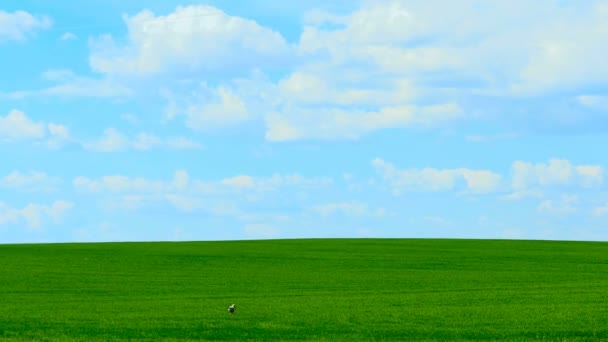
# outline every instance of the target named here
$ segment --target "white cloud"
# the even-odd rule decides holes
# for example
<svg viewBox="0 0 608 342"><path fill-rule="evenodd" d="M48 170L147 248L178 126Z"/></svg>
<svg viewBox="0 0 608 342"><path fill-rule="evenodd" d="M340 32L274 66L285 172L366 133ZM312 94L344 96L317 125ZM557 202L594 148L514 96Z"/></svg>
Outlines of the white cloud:
<svg viewBox="0 0 608 342"><path fill-rule="evenodd" d="M5 116L0 116L0 139L11 141L19 140L38 139L45 137L46 134L44 124L30 120L22 111L12 110Z"/></svg>
<svg viewBox="0 0 608 342"><path fill-rule="evenodd" d="M593 208L593 214L596 216L603 216L608 215L608 202L607 204Z"/></svg>
<svg viewBox="0 0 608 342"><path fill-rule="evenodd" d="M31 192L55 190L54 189L59 185L60 181L58 178L50 177L46 173L37 171L32 171L28 173L23 173L16 171L14 171L9 174L1 178L0 179L0 187L9 188Z"/></svg>
<svg viewBox="0 0 608 342"><path fill-rule="evenodd" d="M201 208L203 205L200 199L195 197L171 194L167 194L165 197L168 202L176 208L181 211L186 212L191 212L196 209Z"/></svg>
<svg viewBox="0 0 608 342"><path fill-rule="evenodd" d="M98 179L92 179L82 176L74 178L72 183L77 189L89 192L109 192L122 193L126 192L139 193L166 193L177 194L185 192L202 193L216 193L230 191L236 189L258 191L274 191L284 187L295 187L303 189L326 187L332 183L332 178L308 178L297 174L287 175L278 174L268 177L254 177L246 175L241 175L210 182L191 179L186 170L179 170L175 172L174 179L170 182L151 180L141 177L129 177L121 175L104 176Z"/></svg>
<svg viewBox="0 0 608 342"><path fill-rule="evenodd" d="M312 54L327 53L332 66L371 65L376 74L390 73L396 75L422 76L426 73L441 70L460 70L464 72L472 72L473 64L478 64L480 57L489 53L475 55L474 50L478 50L475 45L479 42L479 33L483 32L491 37L496 30L479 11L472 13L473 6L456 2L448 4L438 1L416 2L394 1L368 1L359 10L338 19L339 24L330 29L324 28L325 23L322 19L336 20L335 16L317 17L315 21L308 22L301 36L299 48L302 54ZM467 18L468 25L460 25L461 18ZM503 8L499 5L495 10L498 14ZM509 15L504 10L502 15Z"/></svg>
<svg viewBox="0 0 608 342"><path fill-rule="evenodd" d="M148 193L158 193L170 190L174 188L171 183L165 183L161 181L151 181L141 177L132 178L120 175L113 175L111 176L105 176L96 180L81 176L77 177L73 180L73 185L78 189L90 192L125 192ZM180 173L176 173L176 177L184 177Z"/></svg>
<svg viewBox="0 0 608 342"><path fill-rule="evenodd" d="M8 12L0 10L0 42L4 40L11 40L22 41L33 35L37 31L38 31L50 28L52 24L52 20L47 16L34 16L28 12L22 11Z"/></svg>
<svg viewBox="0 0 608 342"><path fill-rule="evenodd" d="M110 79L99 79L79 76L75 74L70 70L58 69L60 70L48 70L42 74L42 78L48 81L55 82L56 84L46 88L35 90L21 90L0 94L11 99L22 99L34 96L50 96L102 98L109 97L127 97L134 94L133 90Z"/></svg>
<svg viewBox="0 0 608 342"><path fill-rule="evenodd" d="M440 81L439 72L453 79L476 80L456 86L465 89L473 86L486 92L519 93L539 92L606 81L608 77L608 69L602 61L608 49L601 42L608 38L608 11L603 1L593 1L565 6L553 0L538 1L533 4L522 0L494 3L490 6L466 0L447 3L439 0L419 1L366 1L357 11L344 16L316 12L309 15L300 40L299 50L302 54L327 56L333 67L365 65L374 67L376 74L387 73L410 76L415 81L427 81L429 75Z"/></svg>
<svg viewBox="0 0 608 342"><path fill-rule="evenodd" d="M331 179L323 178L309 178L298 175L284 175L276 174L270 177L253 177L245 175L211 181L205 181L191 178L186 170L178 170L171 181L152 180L141 177L130 177L122 175L104 176L96 179L82 176L74 178L72 182L74 188L82 194L88 194L101 197L101 203L105 203L105 209L128 209L133 210L168 204L178 210L184 212L206 212L212 215L224 216L229 215L243 221L249 221L261 217L246 216L240 207L248 207L253 203L260 203L264 200L276 201L280 198L281 206L288 201L301 200L308 190L314 190L325 187L331 184ZM376 210L375 215L382 216L384 212Z"/></svg>
<svg viewBox="0 0 608 342"><path fill-rule="evenodd" d="M604 168L600 166L596 165L581 165L575 167L575 173L578 175L583 186L589 187L603 184Z"/></svg>
<svg viewBox="0 0 608 342"><path fill-rule="evenodd" d="M281 92L292 100L299 100L305 102L320 102L326 99L330 90L326 83L319 76L307 73L299 72L295 72L287 78L280 81L278 85Z"/></svg>
<svg viewBox="0 0 608 342"><path fill-rule="evenodd" d="M50 216L54 223L60 223L63 218L64 214L74 206L72 202L60 200L59 201L55 201L52 206L48 207L46 207L46 211L49 216Z"/></svg>
<svg viewBox="0 0 608 342"><path fill-rule="evenodd" d="M136 150L144 150L142 151L148 150L161 144L162 144L162 140L157 137L153 135L145 133L141 133L137 135L135 139L132 143L132 147Z"/></svg>
<svg viewBox="0 0 608 342"><path fill-rule="evenodd" d="M487 193L495 191L499 186L501 182L502 176L491 171L485 170L457 169L455 170L464 178L467 185L468 189L474 192L483 193Z"/></svg>
<svg viewBox="0 0 608 342"><path fill-rule="evenodd" d="M354 111L336 108L321 108L313 109L291 108L281 113L274 113L266 117L266 124L267 128L266 139L272 141L286 141L302 139L323 139L327 140L342 139L355 139L367 133L386 128L427 127L431 127L454 120L462 115L462 109L456 104L443 104L431 106L419 107L406 105L382 108L378 111Z"/></svg>
<svg viewBox="0 0 608 342"><path fill-rule="evenodd" d="M579 104L585 107L597 110L604 111L608 111L608 96L592 95L581 95L576 98Z"/></svg>
<svg viewBox="0 0 608 342"><path fill-rule="evenodd" d="M62 125L50 123L48 125L48 130L50 134L51 137L61 140L67 140L69 137L69 132L68 128Z"/></svg>
<svg viewBox="0 0 608 342"><path fill-rule="evenodd" d="M537 189L532 189L534 190L521 190L515 191L511 193L500 197L501 199L510 201L519 200L530 197L535 198L542 198L543 196L543 192Z"/></svg>
<svg viewBox="0 0 608 342"><path fill-rule="evenodd" d="M16 224L21 221L25 222L30 229L39 229L43 227L43 222L49 220L54 223L60 223L64 217L65 213L73 207L73 203L67 201L59 200L50 205L44 205L31 203L20 209L14 208L0 201L0 225L5 224Z"/></svg>
<svg viewBox="0 0 608 342"><path fill-rule="evenodd" d="M598 1L583 15L575 15L578 13L569 13L550 23L536 40L529 57L530 63L521 71L521 83L515 84L515 90L532 91L564 87L569 88L600 83L608 80L608 68L604 62L604 57L608 52L606 45L599 43L608 40L608 8L603 1Z"/></svg>
<svg viewBox="0 0 608 342"><path fill-rule="evenodd" d="M264 99L221 84L216 89L229 90L235 101L218 99L185 106L182 112L190 112L189 126L199 129L221 122L239 123L253 116L244 113L262 113L266 123L266 139L273 141L286 141L304 139L355 139L367 133L388 128L431 127L456 120L469 118L466 99L470 94L509 95L515 84L522 85L522 74L537 41L551 33L537 18L547 10L554 19L541 15L542 20L569 20L560 8L547 1L531 6L526 2L518 1L487 6L461 1L446 4L440 1L417 2L401 1L366 1L359 10L347 15L339 15L317 11L307 14L304 29L297 46L300 54L299 64L273 86L276 93ZM174 118L180 110L175 99L170 99L166 117ZM248 108L255 101L263 102L262 110ZM523 24L514 28L511 23L515 20ZM470 140L484 140L484 137L472 136ZM589 14L579 9L573 9L578 14ZM218 111L218 107L238 109ZM467 25L461 25L463 18L467 18ZM141 48L135 47L134 54L138 54ZM238 103L233 108L228 103Z"/></svg>
<svg viewBox="0 0 608 342"><path fill-rule="evenodd" d="M76 40L78 38L74 33L70 32L65 32L60 38L60 40L65 41Z"/></svg>
<svg viewBox="0 0 608 342"><path fill-rule="evenodd" d="M215 103L198 104L189 106L186 111L187 118L186 123L188 127L197 130L202 130L221 125L238 123L249 119L249 113L243 101L231 91L223 87L219 87L215 92L215 96L219 101Z"/></svg>
<svg viewBox="0 0 608 342"><path fill-rule="evenodd" d="M543 213L550 214L555 214L562 215L569 214L573 213L577 211L576 205L578 202L578 197L575 195L562 195L559 200L544 200L540 203L538 207L538 211Z"/></svg>
<svg viewBox="0 0 608 342"><path fill-rule="evenodd" d="M362 84L358 82L339 79L334 75L316 67L294 72L278 82L278 89L286 101L302 104L317 104L350 106L359 105L400 105L413 99L415 95L415 88L407 79L383 80L384 84L380 87ZM348 78L345 74L340 78Z"/></svg>
<svg viewBox="0 0 608 342"><path fill-rule="evenodd" d="M251 20L229 15L211 6L183 6L171 13L160 15L145 11L124 18L128 33L127 37L100 36L91 40L90 66L109 80L125 82L134 75L162 74L151 87L162 87L167 94L166 119L184 116L186 125L194 130L205 130L264 118L266 126L265 138L273 142L307 139L355 139L371 132L391 128L434 127L459 120L490 116L505 98L583 85L600 85L608 81L608 69L602 63L604 45L591 43L605 40L606 12L599 2L562 6L551 0L541 0L534 3L518 0L497 3L490 6L467 0L446 3L440 0L418 1L364 1L359 9L346 15L316 11L306 14L300 40L291 47L280 34ZM300 55L292 59L288 74L276 75L277 60L293 53ZM215 83L201 94L193 85L202 73ZM466 138L474 142L513 137L509 135L486 136L472 135ZM473 95L492 98L481 111L478 101L469 101ZM247 88L235 85L243 80L228 79L244 75L253 78ZM595 95L580 95L579 100L586 104L599 102ZM252 74L265 72L278 81L258 80ZM96 94L121 93L120 88L109 91L90 91ZM184 74L191 76L188 87L183 85ZM77 89L95 89L84 82ZM223 75L225 79L215 82L215 75ZM183 101L183 97L195 97L195 101ZM551 46L558 46L556 57ZM500 113L512 112L501 107ZM590 37L576 39L585 33Z"/></svg>
<svg viewBox="0 0 608 342"><path fill-rule="evenodd" d="M502 175L488 170L476 170L464 168L445 169L423 168L398 169L394 165L376 157L372 163L378 174L389 183L394 193L399 194L403 191L444 191L458 189L461 183L467 191L474 193L489 193L504 190ZM510 181L512 192L499 197L503 200L518 200L529 197L536 198L544 198L544 190L557 186L570 186L595 187L603 184L604 168L598 165L574 165L567 160L559 159L551 159L546 163L532 163L520 161L515 161L512 165ZM555 203L548 201L544 206L546 207Z"/></svg>
<svg viewBox="0 0 608 342"><path fill-rule="evenodd" d="M183 190L187 187L190 181L190 177L187 171L183 170L179 170L175 172L174 177L173 183L176 189Z"/></svg>
<svg viewBox="0 0 608 342"><path fill-rule="evenodd" d="M129 143L126 137L115 129L113 128L109 128L104 131L102 138L94 142L90 143L85 143L84 146L87 149L94 151L103 152L107 152L120 151L125 149L128 147Z"/></svg>
<svg viewBox="0 0 608 342"><path fill-rule="evenodd" d="M253 188L254 186L254 181L252 177L251 176L243 175L239 175L241 176L237 176L230 178L223 179L221 182L222 184L237 188Z"/></svg>
<svg viewBox="0 0 608 342"><path fill-rule="evenodd" d="M90 64L94 71L110 74L150 74L159 73L176 68L183 68L187 70L210 70L242 68L256 68L262 65L270 65L289 52L289 48L283 37L278 33L251 20L229 15L214 7L194 5L179 7L171 14L157 16L146 9L132 17L123 16L129 32L127 43L123 45L117 44L111 36L107 35L93 39L90 43L91 51Z"/></svg>
<svg viewBox="0 0 608 342"><path fill-rule="evenodd" d="M573 165L570 161L562 159L551 159L546 163L531 163L520 161L514 162L512 166L512 187L516 190L524 190L532 186L568 185L576 182L585 186L590 186L602 184L604 171L601 166L593 165Z"/></svg>
<svg viewBox="0 0 608 342"><path fill-rule="evenodd" d="M24 141L29 140L51 148L61 146L70 140L68 128L60 124L39 122L33 121L23 112L16 110L12 110L5 116L0 116L0 141L11 142Z"/></svg>
<svg viewBox="0 0 608 342"><path fill-rule="evenodd" d="M329 186L333 183L333 179L328 177L313 177L311 178L302 176L298 174L275 174L270 177L255 178L255 189L259 191L274 191L281 187L295 187L305 189L320 188Z"/></svg>
<svg viewBox="0 0 608 342"><path fill-rule="evenodd" d="M98 152L116 152L128 150L147 151L156 148L166 148L174 150L191 150L202 149L203 145L183 137L179 137L161 138L148 133L139 133L133 138L129 138L114 128L108 128L103 133L102 137L94 141L86 142L82 144L85 149Z"/></svg>
<svg viewBox="0 0 608 342"><path fill-rule="evenodd" d="M445 191L457 189L457 182L463 182L466 190L475 193L490 193L498 190L501 184L502 176L489 170L475 170L463 168L453 169L437 169L433 168L413 169L397 169L394 165L379 158L372 160L372 164L380 176L390 184L394 192L398 194L404 191Z"/></svg>
<svg viewBox="0 0 608 342"><path fill-rule="evenodd" d="M175 137L166 139L166 145L169 149L180 150L199 150L205 147L201 144L191 140L184 137Z"/></svg>

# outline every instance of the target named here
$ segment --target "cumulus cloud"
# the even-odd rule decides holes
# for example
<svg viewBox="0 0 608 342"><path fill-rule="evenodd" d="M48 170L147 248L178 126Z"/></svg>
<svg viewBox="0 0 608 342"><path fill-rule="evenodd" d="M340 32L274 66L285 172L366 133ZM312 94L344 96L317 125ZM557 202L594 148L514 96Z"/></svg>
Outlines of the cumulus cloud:
<svg viewBox="0 0 608 342"><path fill-rule="evenodd" d="M146 151L156 148L165 148L175 150L193 150L202 149L204 145L183 137L179 137L161 138L155 135L141 132L132 138L128 137L114 128L109 128L103 131L103 136L96 140L83 143L83 147L88 150L98 152L116 152L129 150Z"/></svg>
<svg viewBox="0 0 608 342"><path fill-rule="evenodd" d="M222 184L237 188L253 188L254 186L254 179L250 176L244 175L241 175L233 177L229 178L226 178L221 181Z"/></svg>
<svg viewBox="0 0 608 342"><path fill-rule="evenodd" d="M157 193L168 192L193 191L203 193L209 193L218 191L223 188L225 190L244 190L248 189L256 191L274 191L282 187L297 187L307 189L329 186L332 182L332 178L309 178L296 174L275 174L269 177L254 177L246 175L225 178L214 182L208 182L191 179L186 170L180 170L175 173L173 182L154 180L149 180L143 177L131 177L120 175L105 176L97 179L92 179L84 176L76 177L73 181L73 185L78 189L90 192L114 192Z"/></svg>
<svg viewBox="0 0 608 342"><path fill-rule="evenodd" d="M543 0L532 3L523 0L505 1L490 6L467 0L446 2L438 0L420 1L364 1L358 9L350 13L332 13L315 10L304 15L304 26L297 42L290 46L279 33L252 20L230 15L214 7L201 5L181 6L170 13L160 14L145 11L123 18L128 32L126 37L100 36L90 40L90 67L103 75L100 81L77 78L44 91L49 93L112 96L128 95L129 90L115 81L126 82L136 76L158 74L163 87L183 95L201 91L194 85L180 89L184 75L203 74L215 83L193 102L167 97L166 116L169 120L181 115L189 129L202 130L237 124L260 118L266 123L265 138L274 142L308 139L355 139L371 132L388 128L435 127L442 124L480 116L504 119L511 110L513 96L553 93L557 90L588 89L608 82L608 71L602 58L606 55L604 45L595 43L606 40L607 11L601 0L563 7L554 0ZM274 81L253 80L250 89L236 88L234 77L253 77L252 73L268 73ZM572 94L582 106L598 108L605 102L600 96L587 94L583 91ZM294 55L287 73L277 74L273 68L280 59ZM573 121L586 123L587 117L582 119L572 111L564 109L558 114L569 118L559 125ZM534 117L508 120L534 127ZM476 135L467 137L472 141L503 139ZM542 108L555 103L538 98ZM484 96L484 109L473 96ZM555 120L541 120L543 128Z"/></svg>
<svg viewBox="0 0 608 342"><path fill-rule="evenodd" d="M570 161L563 159L551 159L546 163L532 163L520 161L515 161L512 166L512 187L516 190L523 190L530 187L539 186L569 185L574 183L589 187L602 184L604 171L603 167L596 165L573 165Z"/></svg>
<svg viewBox="0 0 608 342"><path fill-rule="evenodd" d="M249 118L249 113L242 99L233 92L223 87L219 87L215 92L214 97L218 99L216 103L194 104L190 105L186 110L187 119L186 122L187 126L196 130L202 130L217 126L242 122Z"/></svg>
<svg viewBox="0 0 608 342"><path fill-rule="evenodd" d="M87 149L100 152L107 152L118 151L126 149L129 144L128 139L114 128L107 128L104 132L102 137L98 140L91 143L87 143L83 146Z"/></svg>
<svg viewBox="0 0 608 342"><path fill-rule="evenodd" d="M50 96L73 97L101 98L112 97L127 97L134 94L133 90L108 78L94 78L78 76L70 70L60 69L56 70L47 70L41 75L44 80L57 83L49 87L35 90L20 90L4 93L3 96L12 99L22 99L34 96Z"/></svg>
<svg viewBox="0 0 608 342"><path fill-rule="evenodd" d="M81 176L74 178L72 182L73 187L81 193L101 196L107 200L106 208L113 209L121 208L134 209L166 203L181 211L190 212L197 210L202 210L215 215L236 215L240 204L259 201L263 198L257 195L272 195L283 190L293 193L301 194L306 191L323 188L331 184L332 180L328 178L308 178L296 174L290 175L275 174L269 177L255 177L243 175L210 181L206 181L192 178L186 170L178 170L171 181L153 180L142 177L130 177L122 175L114 175L92 178ZM286 200L288 196L283 195L282 201Z"/></svg>
<svg viewBox="0 0 608 342"><path fill-rule="evenodd" d="M290 102L301 104L317 104L349 106L362 105L399 105L411 101L416 96L416 89L408 79L401 78L384 80L383 86L364 85L359 82L340 79L331 73L327 73L322 70L309 69L296 71L278 82L278 89L281 95Z"/></svg>
<svg viewBox="0 0 608 342"><path fill-rule="evenodd" d="M178 150L199 150L204 148L204 145L184 137L175 137L171 138L165 139L165 143L168 148Z"/></svg>
<svg viewBox="0 0 608 342"><path fill-rule="evenodd" d="M0 116L0 141L10 142L23 141L36 141L48 146L56 146L66 142L69 138L69 132L68 128L60 124L39 122L34 121L27 116L24 112L16 110L12 110L5 116Z"/></svg>
<svg viewBox="0 0 608 342"><path fill-rule="evenodd" d="M66 212L73 207L73 203L61 200L58 200L49 205L44 205L31 203L20 209L18 208L14 208L5 203L0 202L0 225L5 224L17 224L21 222L25 222L28 228L38 230L36 229L41 229L45 221L50 221L55 224L61 222Z"/></svg>
<svg viewBox="0 0 608 342"><path fill-rule="evenodd" d="M479 170L463 168L447 169L438 169L430 167L422 168L399 169L392 164L376 157L371 163L378 174L388 183L396 194L406 191L442 191L455 190L461 187L472 193L489 193L509 190L503 179L508 178L489 170ZM511 193L501 195L499 199L508 200L519 200L530 197L535 198L543 198L546 191L566 186L574 186L586 188L596 187L603 184L604 168L598 165L573 165L570 161L563 159L551 159L545 163L533 163L521 161L514 161L511 168L510 187ZM548 201L543 206L542 211L548 211L555 208L556 204L552 201Z"/></svg>
<svg viewBox="0 0 608 342"><path fill-rule="evenodd" d="M367 133L386 128L431 127L454 120L462 115L462 109L456 104L443 104L431 106L419 107L406 105L391 107L384 107L377 111L355 111L336 108L312 109L291 108L282 113L274 113L266 117L266 124L267 128L266 139L270 141L286 141L304 139L322 139L326 140L343 139L356 139Z"/></svg>
<svg viewBox="0 0 608 342"><path fill-rule="evenodd" d="M603 61L608 49L604 44L598 43L608 40L608 8L604 2L599 1L588 7L587 12L582 15L570 15L570 21L564 15L554 22L549 23L546 30L541 33L535 43L530 55L529 64L521 71L521 82L514 85L516 91L522 90L528 92L556 88L569 88L604 83L608 78L608 68Z"/></svg>
<svg viewBox="0 0 608 342"><path fill-rule="evenodd" d="M48 130L51 137L56 138L62 140L68 139L69 137L69 132L68 128L62 125L50 123L48 125Z"/></svg>
<svg viewBox="0 0 608 342"><path fill-rule="evenodd" d="M46 173L38 171L32 171L27 173L23 173L16 171L14 171L9 174L1 178L0 179L0 187L8 188L30 192L47 191L54 190L59 185L60 181L58 178L48 176Z"/></svg>
<svg viewBox="0 0 608 342"><path fill-rule="evenodd" d="M46 133L45 127L43 123L31 121L22 111L12 110L5 116L0 116L0 139L12 141L17 140L39 139L45 137Z"/></svg>
<svg viewBox="0 0 608 342"><path fill-rule="evenodd" d="M220 83L211 90L214 97L182 106L174 98L168 99L167 117L171 119L181 112L186 114L186 125L197 130L228 124L237 124L262 116L266 126L265 139L276 142L310 139L356 139L368 133L389 128L435 127L458 120L473 119L474 115L489 116L487 108L480 112L475 101L466 101L473 95L491 98L489 106L502 106L505 97L543 93L566 87L574 80L580 86L595 69L602 68L600 59L605 55L600 43L592 48L573 38L582 32L594 32L588 41L603 41L605 22L601 6L559 6L553 1L540 1L533 4L519 0L485 6L466 0L446 3L436 0L424 1L367 1L353 13L339 14L316 11L306 14L303 31L295 47L299 57L288 73L275 82L257 82L258 89L266 89L255 94ZM168 22L188 13L198 15L204 6L181 7L166 17L143 12L134 17L125 19L130 31L129 43L119 48L112 42L101 50L113 52L111 59L92 53L91 64L108 73L130 70L145 74L170 70L188 65L192 69L224 70L225 62L216 64L216 54L224 45L187 44L192 37L208 37L207 17L200 26L186 24L176 39L159 39L175 28ZM217 37L224 35L223 21L227 16L215 9L204 7L215 21ZM556 43L569 57L564 59L545 52L538 54L539 47ZM560 114L578 122L587 122L568 111ZM599 72L594 83L608 81L608 73ZM265 27L248 36L274 33ZM239 32L243 18L234 19L234 31ZM583 51L592 51L592 63L587 63ZM258 62L257 67L263 71L268 68L268 63ZM240 56L240 39L236 41L235 55ZM586 103L598 101L587 96L580 99ZM480 136L469 136L472 141L488 140ZM281 37L281 47L278 51L289 49ZM258 54L251 52L244 55L255 60ZM565 32L573 24L577 34ZM566 63L570 71L566 75L561 72ZM532 125L531 120L522 120L522 125ZM170 48L179 41L181 48ZM191 64L195 56L200 64ZM468 25L460 25L464 17Z"/></svg>
<svg viewBox="0 0 608 342"><path fill-rule="evenodd" d="M438 169L434 168L410 169L398 169L392 164L387 162L380 158L376 158L371 162L377 172L384 180L388 182L395 193L400 193L403 191L445 191L457 189L458 182L462 182L466 190L473 193L488 193L496 191L500 188L502 177L501 175L488 170L477 170L464 168L452 169Z"/></svg>
<svg viewBox="0 0 608 342"><path fill-rule="evenodd" d="M254 21L236 16L231 16L212 6L194 5L178 7L174 12L165 15L156 15L150 11L145 10L133 16L123 16L129 32L128 41L124 44L116 43L112 36L107 35L95 38L90 43L91 50L90 65L95 71L107 74L134 74L141 75L161 73L176 68L183 68L187 70L217 71L237 68L244 69L257 68L261 65L270 65L289 52L289 47L281 34L258 24Z"/></svg>
<svg viewBox="0 0 608 342"><path fill-rule="evenodd" d="M0 10L0 41L7 40L22 41L27 39L33 35L38 31L47 29L52 26L52 21L50 17L46 16L33 15L27 12L23 11L8 12Z"/></svg>
<svg viewBox="0 0 608 342"><path fill-rule="evenodd" d="M607 204L600 206L594 207L593 210L593 214L596 216L603 216L608 215L608 202Z"/></svg>
<svg viewBox="0 0 608 342"><path fill-rule="evenodd" d="M562 195L558 200L554 200L548 199L541 201L538 207L538 211L542 213L551 214L556 214L561 215L575 213L577 210L576 204L577 205L579 201L578 196L574 195Z"/></svg>
<svg viewBox="0 0 608 342"><path fill-rule="evenodd" d="M310 15L300 40L299 51L304 54L326 54L334 67L365 62L370 63L382 71L411 76L420 81L429 80L427 75L441 71L453 79L472 80L476 88L483 84L485 88L510 92L527 93L551 90L558 87L605 82L608 76L608 70L601 61L607 50L600 42L608 39L607 22L608 10L603 2L595 1L575 6L562 6L556 1L538 1L533 4L522 0L496 3L491 6L481 5L468 0L446 3L439 0L423 1L368 1L359 9L347 15L336 15L316 12ZM459 86L467 88L471 82L465 82ZM460 25L465 19L468 25ZM512 22L519 22L515 28Z"/></svg>
<svg viewBox="0 0 608 342"><path fill-rule="evenodd" d="M77 35L71 32L65 32L60 38L60 40L65 41L75 40L78 39Z"/></svg>
<svg viewBox="0 0 608 342"><path fill-rule="evenodd" d="M533 190L520 190L514 191L506 195L504 195L500 197L501 199L510 201L521 200L525 198L541 198L544 196L543 192L537 189Z"/></svg>
<svg viewBox="0 0 608 342"><path fill-rule="evenodd" d="M608 96L602 95L581 95L576 97L579 104L585 107L596 110L603 111L608 111Z"/></svg>
<svg viewBox="0 0 608 342"><path fill-rule="evenodd" d="M98 179L92 179L83 176L77 177L73 180L73 184L77 189L89 192L127 192L144 193L165 192L179 187L179 185L183 183L183 173L179 171L175 173L176 180L176 184L168 183L161 181L154 181L148 180L142 177L137 177L133 178L121 175L117 175L105 176Z"/></svg>

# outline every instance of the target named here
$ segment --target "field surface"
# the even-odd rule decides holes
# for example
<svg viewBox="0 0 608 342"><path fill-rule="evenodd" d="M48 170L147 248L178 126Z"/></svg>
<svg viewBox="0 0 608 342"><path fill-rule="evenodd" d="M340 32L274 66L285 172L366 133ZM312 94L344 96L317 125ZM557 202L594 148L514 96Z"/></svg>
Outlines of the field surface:
<svg viewBox="0 0 608 342"><path fill-rule="evenodd" d="M527 241L367 239L354 239L213 242L16 245L0 245L0 340L16 341L29 340L218 340L284 341L289 340L334 341L493 340L608 341L608 243ZM233 302L238 309L232 318L226 310Z"/></svg>

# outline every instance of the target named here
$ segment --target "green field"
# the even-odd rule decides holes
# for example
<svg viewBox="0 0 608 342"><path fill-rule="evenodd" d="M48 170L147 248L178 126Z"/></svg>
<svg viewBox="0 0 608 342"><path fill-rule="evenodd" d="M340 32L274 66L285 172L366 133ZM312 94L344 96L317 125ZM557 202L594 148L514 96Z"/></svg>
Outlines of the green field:
<svg viewBox="0 0 608 342"><path fill-rule="evenodd" d="M0 340L214 340L311 340L315 341L448 340L562 340L585 341L608 340L608 243L528 241L370 239L212 242L0 245ZM228 314L227 307L234 303L238 306L234 318Z"/></svg>

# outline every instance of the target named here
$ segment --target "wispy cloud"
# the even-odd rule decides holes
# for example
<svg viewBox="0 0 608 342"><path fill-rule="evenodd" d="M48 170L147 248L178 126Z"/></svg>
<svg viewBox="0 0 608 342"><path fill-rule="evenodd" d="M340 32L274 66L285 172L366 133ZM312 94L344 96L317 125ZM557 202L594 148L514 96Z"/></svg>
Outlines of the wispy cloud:
<svg viewBox="0 0 608 342"><path fill-rule="evenodd" d="M78 39L77 35L71 32L65 32L60 38L60 40L65 41L75 40Z"/></svg>
<svg viewBox="0 0 608 342"><path fill-rule="evenodd" d="M574 195L562 195L558 200L554 200L550 199L544 200L540 203L538 207L538 211L542 213L564 215L573 213L577 211L577 205L579 201L578 196Z"/></svg>
<svg viewBox="0 0 608 342"><path fill-rule="evenodd" d="M307 191L324 189L332 184L332 180L328 178L310 178L295 174L282 175L276 174L269 177L255 177L244 175L209 181L192 178L186 170L180 170L175 172L173 179L169 181L157 180L152 180L142 177L129 177L121 175L114 175L93 179L83 176L74 178L72 184L79 193L108 197L114 208L126 208L137 209L154 204L165 203L181 211L189 212L202 210L216 215L236 215L240 212L237 208L241 205L282 197L281 203L289 199L293 201L295 194L300 195Z"/></svg>
<svg viewBox="0 0 608 342"><path fill-rule="evenodd" d="M25 11L8 12L0 10L0 42L6 40L23 41L33 36L36 32L50 28L52 25L52 19L48 16L33 15Z"/></svg>
<svg viewBox="0 0 608 342"><path fill-rule="evenodd" d="M573 165L569 160L561 159L551 159L546 163L532 163L521 161L515 161L512 166L512 187L516 190L521 190L536 186L568 185L575 184L589 187L603 184L604 168L598 165Z"/></svg>
<svg viewBox="0 0 608 342"><path fill-rule="evenodd" d="M48 147L52 147L59 146L68 141L70 137L68 128L61 124L47 123L30 119L24 112L17 110L12 110L5 116L0 116L0 142L10 142L31 141L43 144Z"/></svg>
<svg viewBox="0 0 608 342"><path fill-rule="evenodd" d="M39 96L79 97L91 98L124 97L128 97L133 95L135 91L128 87L109 79L84 77L76 75L70 70L58 69L60 70L48 70L42 74L42 78L48 81L54 82L55 84L46 88L31 90L19 90L0 93L0 97L16 100Z"/></svg>
<svg viewBox="0 0 608 342"><path fill-rule="evenodd" d="M71 209L74 205L73 203L68 201L58 200L49 205L46 205L31 203L20 209L18 208L14 208L5 203L0 202L0 225L5 224L17 224L23 221L26 223L28 228L36 230L43 228L45 221L49 221L53 223L60 223L67 211Z"/></svg>
<svg viewBox="0 0 608 342"><path fill-rule="evenodd" d="M36 171L32 171L25 173L14 171L0 179L0 188L7 188L29 192L49 191L56 190L61 181L59 178L49 176L44 172Z"/></svg>
<svg viewBox="0 0 608 342"><path fill-rule="evenodd" d="M174 12L167 15L157 15L147 10L142 11L133 16L124 17L129 31L129 38L125 45L116 43L112 36L106 35L93 39L90 44L91 52L90 63L93 70L110 75L141 75L162 73L176 67L181 67L190 70L214 70L230 68L257 68L261 65L271 65L278 58L288 53L289 47L281 34L259 24L252 20L226 14L221 10L211 6L194 5L178 7ZM207 44L198 44L204 40Z"/></svg>
<svg viewBox="0 0 608 342"><path fill-rule="evenodd" d="M502 176L489 170L479 170L463 168L453 169L439 169L427 167L420 169L399 169L392 164L387 162L379 158L375 158L371 163L381 177L389 183L394 193L398 194L405 191L444 191L455 190L459 181L464 182L464 189L473 193L489 193L499 190L502 180Z"/></svg>
<svg viewBox="0 0 608 342"><path fill-rule="evenodd" d="M175 150L198 150L203 149L204 145L184 137L177 137L161 138L155 135L147 133L140 133L132 138L128 137L114 128L108 128L103 133L102 137L96 140L82 143L83 147L87 150L97 152L115 152L131 150L140 151L148 151L152 149L159 148Z"/></svg>

